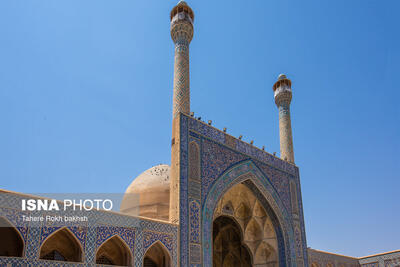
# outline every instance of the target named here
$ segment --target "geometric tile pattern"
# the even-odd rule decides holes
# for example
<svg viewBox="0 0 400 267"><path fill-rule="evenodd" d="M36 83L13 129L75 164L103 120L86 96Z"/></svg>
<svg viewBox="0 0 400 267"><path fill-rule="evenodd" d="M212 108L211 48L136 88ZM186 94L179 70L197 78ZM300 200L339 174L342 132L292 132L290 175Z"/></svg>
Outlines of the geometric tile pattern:
<svg viewBox="0 0 400 267"><path fill-rule="evenodd" d="M189 69L189 43L183 41L175 44L175 52L174 75L173 100L173 117L174 117L181 112L188 114L190 113L190 92Z"/></svg>
<svg viewBox="0 0 400 267"><path fill-rule="evenodd" d="M138 267L142 266L144 252L146 248L144 244L150 240L160 240L170 252L172 262L172 266L177 266L177 250L178 230L177 225L155 221L137 217L128 216L117 212L93 211L87 213L88 220L85 224L61 223L28 222L22 222L22 212L18 212L21 208L21 200L35 197L9 192L0 191L0 216L4 216L8 220L19 230L24 240L25 252L23 258L4 257L0 257L0 266L7 266L8 263L12 266L95 266L95 257L98 247L111 237L115 235L119 236L127 245L131 250L134 257L133 266ZM81 243L83 250L83 262L79 263L68 263L43 260L38 259L40 245L44 242L46 238L63 228L67 228ZM43 212L30 212L31 216L47 215ZM154 233L150 239L146 235L144 239L143 233L150 233Z"/></svg>
<svg viewBox="0 0 400 267"><path fill-rule="evenodd" d="M107 226L99 226L97 227L96 228L96 247L98 248L105 242L109 239L114 236L119 236L126 244L130 249L132 253L133 256L134 254L135 232L134 228L119 227Z"/></svg>
<svg viewBox="0 0 400 267"><path fill-rule="evenodd" d="M200 206L198 202L199 201L194 200L192 201L191 201L189 205L190 227L190 242L199 244L200 242Z"/></svg>
<svg viewBox="0 0 400 267"><path fill-rule="evenodd" d="M237 184L244 182L248 180L255 184L257 188L261 191L263 196L267 201L273 212L269 215L274 215L278 218L274 225L277 230L284 233L284 240L278 240L278 243L282 245L279 249L280 254L278 258L282 259L279 266L290 266L290 262L296 258L290 245L294 243L293 232L290 217L283 205L280 201L277 193L273 189L266 178L262 176L261 172L256 169L257 168L250 160L238 164L226 171L214 184L211 188L203 206L202 215L203 216L202 220L203 240L204 244L203 251L203 259L205 266L212 264L212 247L206 244L211 244L212 236L212 227L214 211L219 200L230 188ZM278 239L283 237L281 236L277 236Z"/></svg>
<svg viewBox="0 0 400 267"><path fill-rule="evenodd" d="M302 257L307 267L307 256L303 215L300 191L298 194L298 202L299 214L295 219L298 223L299 227L297 235L298 245L295 245L294 221L293 221L289 181L299 181L297 167L249 144L248 144L194 118L181 113L180 122L180 151L181 155L180 162L180 243L181 247L180 254L181 266L211 266L210 237L211 237L213 205L216 205L219 196L232 186L233 181L239 182L240 172L230 172L230 176L226 176L227 171L238 166L252 165L255 182L260 190L262 197L268 196L267 204L275 203L272 209L279 217L277 227L281 229L280 255L285 259L281 262L281 266L290 266L291 262L296 264L298 256ZM189 188L188 169L189 162L188 155L189 145L194 141L200 145L200 156L201 190L200 207L200 238L197 239L197 232L192 230L198 224L194 223L197 216L197 210L192 194L193 190ZM192 251L196 251L195 243L199 240L203 252L192 255ZM202 261L199 261L197 256L201 256ZM298 255L296 255L296 248L298 248Z"/></svg>
<svg viewBox="0 0 400 267"><path fill-rule="evenodd" d="M173 237L171 234L155 232L151 231L144 231L143 234L144 240L143 238L144 245L144 249L146 250L152 245L156 242L159 241L168 249L171 254L172 254L173 250Z"/></svg>
<svg viewBox="0 0 400 267"><path fill-rule="evenodd" d="M61 229L66 228L74 235L81 244L83 250L85 250L86 237L87 231L87 227L81 226L69 226L65 227L55 226L43 226L41 229L40 239L40 243L39 245L41 246L45 240L47 238L54 233Z"/></svg>
<svg viewBox="0 0 400 267"><path fill-rule="evenodd" d="M400 250L396 250L398 251L393 251L385 253L370 256L364 257L359 260L361 267L399 267L400 265Z"/></svg>

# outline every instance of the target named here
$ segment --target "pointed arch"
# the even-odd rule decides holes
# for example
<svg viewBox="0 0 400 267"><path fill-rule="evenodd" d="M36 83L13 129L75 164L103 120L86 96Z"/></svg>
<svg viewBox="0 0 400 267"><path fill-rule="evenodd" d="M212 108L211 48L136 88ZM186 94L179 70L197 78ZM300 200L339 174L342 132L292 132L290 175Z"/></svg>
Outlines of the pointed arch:
<svg viewBox="0 0 400 267"><path fill-rule="evenodd" d="M124 240L117 235L115 235L105 241L97 250L96 255L96 264L116 265L119 266L131 266L132 262L132 254L128 246Z"/></svg>
<svg viewBox="0 0 400 267"><path fill-rule="evenodd" d="M170 255L168 250L162 242L158 241L156 241L147 249L143 257L143 266L146 267L171 267L172 265L172 259Z"/></svg>
<svg viewBox="0 0 400 267"><path fill-rule="evenodd" d="M252 160L244 160L230 167L215 180L206 194L203 206L202 217L202 239L205 244L212 244L212 232L208 229L212 229L212 223L215 209L222 196L235 185L242 184L249 188L255 196L261 203L263 207L271 219L277 238L278 266L291 266L291 259L295 259L296 255L295 251L290 244L294 243L294 237L293 226L291 220L291 216L280 198L278 193L270 181L254 163ZM203 246L203 263L207 265L212 265L213 246Z"/></svg>
<svg viewBox="0 0 400 267"><path fill-rule="evenodd" d="M67 227L63 227L54 232L46 238L41 246L39 256L40 259L73 262L82 262L83 254L83 250L81 244L75 236Z"/></svg>
<svg viewBox="0 0 400 267"><path fill-rule="evenodd" d="M24 242L22 236L18 230L8 219L4 217L0 217L0 234L1 238L0 247L0 256L11 257L23 257L24 249Z"/></svg>

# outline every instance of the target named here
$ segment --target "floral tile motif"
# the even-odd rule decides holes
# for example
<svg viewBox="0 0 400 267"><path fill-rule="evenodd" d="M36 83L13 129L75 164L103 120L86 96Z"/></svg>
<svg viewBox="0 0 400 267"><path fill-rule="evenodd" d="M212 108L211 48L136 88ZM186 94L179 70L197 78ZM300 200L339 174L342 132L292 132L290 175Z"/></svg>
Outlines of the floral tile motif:
<svg viewBox="0 0 400 267"><path fill-rule="evenodd" d="M108 226L98 226L96 229L96 245L98 249L104 242L105 242L110 238L117 235L118 236L123 240L124 240L134 255L135 233L135 229L133 228L120 227Z"/></svg>
<svg viewBox="0 0 400 267"><path fill-rule="evenodd" d="M190 242L199 244L200 242L200 207L199 203L195 200L194 200L190 202L189 207L189 212L190 216L189 221L190 219Z"/></svg>
<svg viewBox="0 0 400 267"><path fill-rule="evenodd" d="M151 231L146 231L144 232L143 233L143 237L144 249L146 250L152 245L156 242L159 241L169 250L172 255L173 243L173 236L170 234L157 232Z"/></svg>

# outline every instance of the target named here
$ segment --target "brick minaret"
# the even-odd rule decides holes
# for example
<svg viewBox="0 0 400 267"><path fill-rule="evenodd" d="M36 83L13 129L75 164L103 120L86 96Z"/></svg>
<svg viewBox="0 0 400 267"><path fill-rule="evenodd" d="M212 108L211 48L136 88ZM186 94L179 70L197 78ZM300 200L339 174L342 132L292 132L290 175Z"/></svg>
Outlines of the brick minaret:
<svg viewBox="0 0 400 267"><path fill-rule="evenodd" d="M170 184L170 212L169 220L174 223L179 223L180 175L180 119L179 112L188 115L190 114L190 94L189 71L189 45L193 36L193 24L194 14L191 8L184 1L180 1L172 10L170 15L171 21L171 37L175 44L174 82L173 97L173 109L172 132L171 157Z"/></svg>
<svg viewBox="0 0 400 267"><path fill-rule="evenodd" d="M279 120L280 140L280 144L281 158L291 163L294 163L294 158L293 145L291 124L290 109L290 105L292 97L291 81L283 74L280 74L277 81L273 87L275 102L279 110Z"/></svg>
<svg viewBox="0 0 400 267"><path fill-rule="evenodd" d="M185 1L180 1L172 10L170 15L171 23L171 36L175 46L174 80L173 91L173 117L174 119L179 112L186 114L190 114L190 90L189 67L189 45L193 37L193 26L194 14L192 10Z"/></svg>

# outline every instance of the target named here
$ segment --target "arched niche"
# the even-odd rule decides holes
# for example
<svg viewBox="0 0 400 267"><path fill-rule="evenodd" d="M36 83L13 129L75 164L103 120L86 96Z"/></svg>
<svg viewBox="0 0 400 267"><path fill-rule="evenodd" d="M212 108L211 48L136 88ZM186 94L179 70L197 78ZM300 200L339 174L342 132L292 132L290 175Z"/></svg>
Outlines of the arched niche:
<svg viewBox="0 0 400 267"><path fill-rule="evenodd" d="M82 262L82 248L79 241L77 240L75 236L68 228L64 227L51 234L43 243L40 249L39 259L60 261L75 262Z"/></svg>
<svg viewBox="0 0 400 267"><path fill-rule="evenodd" d="M291 180L290 183L290 187L291 201L292 211L293 213L298 215L299 214L299 210L297 196L297 187L295 181Z"/></svg>
<svg viewBox="0 0 400 267"><path fill-rule="evenodd" d="M127 245L120 237L115 235L102 244L98 249L96 255L96 264L112 265L123 266L131 266L132 259L132 255Z"/></svg>
<svg viewBox="0 0 400 267"><path fill-rule="evenodd" d="M232 218L227 216L220 216L214 220L213 225L213 267L237 266L240 267L248 267L252 266L252 262L251 255L247 247L244 245L243 236L240 225Z"/></svg>
<svg viewBox="0 0 400 267"><path fill-rule="evenodd" d="M167 249L160 241L158 241L148 248L144 256L143 261L143 266L146 267L171 267L171 258Z"/></svg>
<svg viewBox="0 0 400 267"><path fill-rule="evenodd" d="M232 215L241 227L244 233L248 223L254 219L257 223L257 231L261 230L262 234L259 240L248 242L244 241L250 252L253 258L259 243L264 241L271 245L276 253L277 263L273 266L291 266L291 260L296 258L296 253L290 244L295 242L292 222L291 221L291 211L288 211L280 198L278 193L270 181L251 160L246 160L232 166L220 175L214 182L206 194L203 206L202 215L202 239L205 245L203 248L203 265L212 266L216 262L213 257L213 248L212 223L218 216L227 214L223 210L224 204L220 201L231 201L233 209ZM229 192L239 187L245 188L241 194L237 193L233 194ZM248 207L249 211L244 212L235 210L242 207L242 203ZM241 199L247 199L242 202ZM251 216L247 217L249 212Z"/></svg>
<svg viewBox="0 0 400 267"><path fill-rule="evenodd" d="M0 246L0 256L11 257L23 257L24 247L24 242L19 232L8 220L3 217L0 217L0 235L1 239Z"/></svg>
<svg viewBox="0 0 400 267"><path fill-rule="evenodd" d="M192 141L189 145L189 179L194 180L198 182L200 182L200 150L198 144L194 141Z"/></svg>

